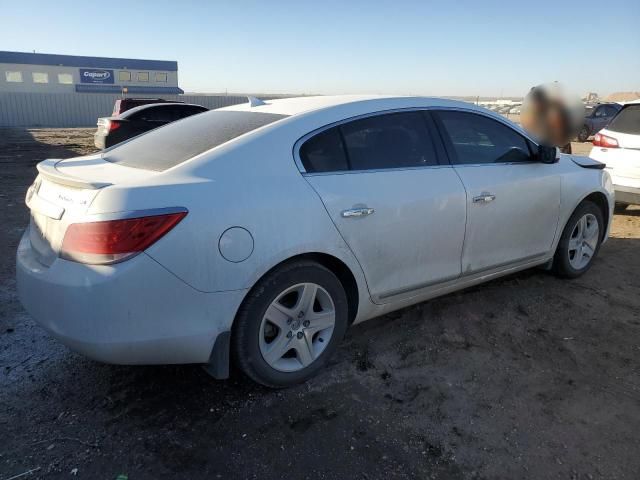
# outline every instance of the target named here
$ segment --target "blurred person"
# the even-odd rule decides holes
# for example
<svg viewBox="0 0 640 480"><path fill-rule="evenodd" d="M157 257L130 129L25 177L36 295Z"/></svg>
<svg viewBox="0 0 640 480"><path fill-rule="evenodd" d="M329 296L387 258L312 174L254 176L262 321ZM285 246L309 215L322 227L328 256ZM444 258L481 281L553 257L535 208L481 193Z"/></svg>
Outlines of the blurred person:
<svg viewBox="0 0 640 480"><path fill-rule="evenodd" d="M521 114L521 122L522 126L546 144L558 147L562 153L571 153L571 140L576 134L579 127L579 121L583 115L584 107L579 100L566 94L564 89L555 81L553 84L541 85L532 88L524 99Z"/></svg>

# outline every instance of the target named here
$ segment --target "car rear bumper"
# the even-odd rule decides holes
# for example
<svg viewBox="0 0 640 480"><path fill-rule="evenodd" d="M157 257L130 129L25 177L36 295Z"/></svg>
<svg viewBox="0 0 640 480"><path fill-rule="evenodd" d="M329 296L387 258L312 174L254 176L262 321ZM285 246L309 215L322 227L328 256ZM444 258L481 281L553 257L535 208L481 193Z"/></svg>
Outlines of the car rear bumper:
<svg viewBox="0 0 640 480"><path fill-rule="evenodd" d="M97 148L101 150L106 148L106 137L104 134L100 133L95 133L94 136L94 144Z"/></svg>
<svg viewBox="0 0 640 480"><path fill-rule="evenodd" d="M233 318L247 290L210 293L199 292L186 284L144 253L122 263L108 266L89 265L58 259L48 268L38 262L26 233L19 244L16 264L18 293L23 306L37 322L68 347L98 361L117 364L155 364L208 363L217 336L230 330Z"/></svg>

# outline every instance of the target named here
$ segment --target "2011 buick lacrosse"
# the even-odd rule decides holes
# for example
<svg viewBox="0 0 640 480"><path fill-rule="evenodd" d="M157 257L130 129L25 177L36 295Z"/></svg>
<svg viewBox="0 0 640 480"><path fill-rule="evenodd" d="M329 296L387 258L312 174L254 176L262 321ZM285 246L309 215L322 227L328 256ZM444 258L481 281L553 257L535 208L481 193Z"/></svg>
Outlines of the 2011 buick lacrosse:
<svg viewBox="0 0 640 480"><path fill-rule="evenodd" d="M317 372L334 352L349 325L462 288L534 266L544 266L567 278L587 272L608 234L614 202L611 180L603 165L587 158L558 154L555 148L542 145L504 117L467 103L430 98L351 96L326 96L251 102L186 118L96 154L64 160L45 160L38 165L38 176L26 195L32 218L17 251L17 279L20 298L27 311L54 336L74 350L101 361L122 364L202 363L215 378L226 378L231 361L257 382L278 388L302 381Z"/></svg>

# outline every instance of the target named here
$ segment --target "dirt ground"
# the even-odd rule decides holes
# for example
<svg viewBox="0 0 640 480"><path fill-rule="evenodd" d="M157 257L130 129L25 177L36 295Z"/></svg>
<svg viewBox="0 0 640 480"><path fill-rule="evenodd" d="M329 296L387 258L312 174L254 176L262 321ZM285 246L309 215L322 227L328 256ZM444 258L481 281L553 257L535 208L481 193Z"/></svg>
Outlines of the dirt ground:
<svg viewBox="0 0 640 480"><path fill-rule="evenodd" d="M133 367L103 365L83 358L54 341L25 313L16 298L14 260L18 240L29 219L23 195L35 176L35 163L45 158L66 157L92 151L92 130L0 130L0 441L0 480L19 478L68 478L113 479L122 474L131 480L168 478L353 479L429 478L434 479L640 479L640 208L614 217L612 235L589 273L575 281L560 280L540 270L532 270L399 311L352 328L331 365L314 380L286 391L271 391L257 386L237 374L229 381L212 381L199 366Z"/></svg>

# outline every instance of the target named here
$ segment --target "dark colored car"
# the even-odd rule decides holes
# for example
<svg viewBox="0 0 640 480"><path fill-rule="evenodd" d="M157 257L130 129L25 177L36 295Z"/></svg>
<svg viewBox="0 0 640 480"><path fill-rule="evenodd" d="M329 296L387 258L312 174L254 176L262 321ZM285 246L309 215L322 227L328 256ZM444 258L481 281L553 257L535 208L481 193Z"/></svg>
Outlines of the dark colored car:
<svg viewBox="0 0 640 480"><path fill-rule="evenodd" d="M609 123L619 111L622 106L616 103L608 103L604 104L599 104L592 107L587 107L587 112L585 116L583 125L580 130L577 137L579 141L583 142L587 141L589 137L607 126Z"/></svg>
<svg viewBox="0 0 640 480"><path fill-rule="evenodd" d="M97 148L104 149L146 132L173 122L209 110L205 107L198 105L179 103L161 103L140 106L131 109L120 115L108 117L99 118L97 122L98 128L94 136L94 142Z"/></svg>
<svg viewBox="0 0 640 480"><path fill-rule="evenodd" d="M120 115L126 111L136 107L150 104L163 103L183 103L185 102L167 100L159 98L123 98L115 101L114 107L112 112L112 116Z"/></svg>

